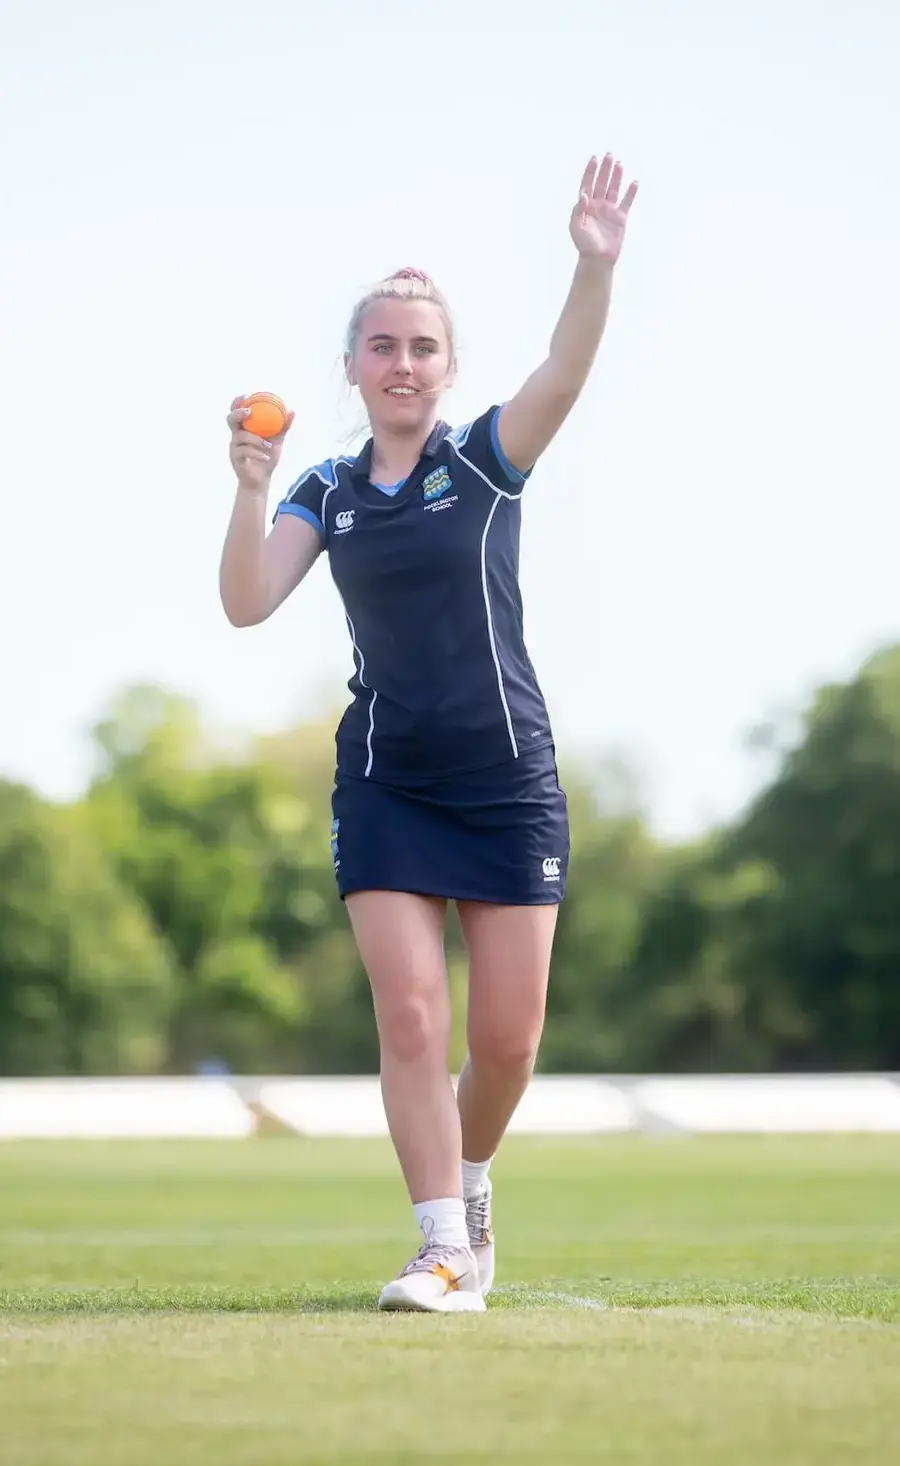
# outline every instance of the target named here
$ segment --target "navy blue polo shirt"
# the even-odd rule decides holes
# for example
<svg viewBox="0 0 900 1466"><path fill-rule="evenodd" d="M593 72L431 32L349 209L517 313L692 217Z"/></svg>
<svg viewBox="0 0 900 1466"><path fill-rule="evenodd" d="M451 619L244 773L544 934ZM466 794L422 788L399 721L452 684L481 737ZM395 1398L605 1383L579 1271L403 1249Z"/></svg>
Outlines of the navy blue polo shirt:
<svg viewBox="0 0 900 1466"><path fill-rule="evenodd" d="M348 684L352 698L337 731L338 774L400 785L487 768L552 742L549 714L524 642L522 603L518 580L523 476L505 458L496 435L497 406L458 430L437 423L414 470L402 484L385 491L370 481L372 440L354 457L337 457L309 469L299 477L275 511L303 517L318 530L343 604L354 652L355 671Z"/></svg>

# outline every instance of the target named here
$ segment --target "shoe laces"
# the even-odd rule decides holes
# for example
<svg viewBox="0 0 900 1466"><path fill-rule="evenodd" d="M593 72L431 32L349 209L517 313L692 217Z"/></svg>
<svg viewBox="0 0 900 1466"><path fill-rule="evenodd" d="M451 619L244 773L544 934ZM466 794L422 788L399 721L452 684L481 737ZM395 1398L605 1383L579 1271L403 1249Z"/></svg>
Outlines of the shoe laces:
<svg viewBox="0 0 900 1466"><path fill-rule="evenodd" d="M459 1260L459 1255L462 1249L456 1246L425 1241L414 1258L403 1268L400 1277L419 1271L430 1271L439 1266L451 1267L451 1259Z"/></svg>
<svg viewBox="0 0 900 1466"><path fill-rule="evenodd" d="M466 1218L470 1239L477 1235L485 1241L489 1240L491 1227L490 1204L491 1200L490 1193L487 1189L466 1200Z"/></svg>
<svg viewBox="0 0 900 1466"><path fill-rule="evenodd" d="M438 1243L433 1240L434 1224L432 1218L426 1218L423 1227L425 1240L416 1255L403 1269L400 1276L419 1271L429 1271L441 1266L450 1268L450 1259L456 1257L464 1250L457 1245Z"/></svg>

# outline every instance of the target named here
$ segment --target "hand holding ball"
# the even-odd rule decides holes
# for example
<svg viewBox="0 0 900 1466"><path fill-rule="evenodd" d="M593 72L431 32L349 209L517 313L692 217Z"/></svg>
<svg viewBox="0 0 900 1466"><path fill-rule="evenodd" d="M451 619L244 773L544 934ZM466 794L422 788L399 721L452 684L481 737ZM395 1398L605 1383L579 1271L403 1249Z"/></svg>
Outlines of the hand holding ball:
<svg viewBox="0 0 900 1466"><path fill-rule="evenodd" d="M255 492L266 492L273 472L279 462L284 436L293 421L293 413L289 412L281 399L270 392L256 392L234 399L227 419L231 434L230 457L240 485Z"/></svg>
<svg viewBox="0 0 900 1466"><path fill-rule="evenodd" d="M287 408L281 399L274 394L267 392L256 392L242 399L241 406L249 411L249 415L244 417L242 425L244 430L263 438L270 439L278 437L286 427L288 419Z"/></svg>

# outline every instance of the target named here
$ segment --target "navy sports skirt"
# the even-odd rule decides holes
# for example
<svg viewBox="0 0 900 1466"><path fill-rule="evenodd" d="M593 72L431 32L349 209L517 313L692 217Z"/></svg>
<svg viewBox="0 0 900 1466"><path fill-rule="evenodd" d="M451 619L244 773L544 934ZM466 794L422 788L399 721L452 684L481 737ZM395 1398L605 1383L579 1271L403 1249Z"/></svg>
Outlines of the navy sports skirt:
<svg viewBox="0 0 900 1466"><path fill-rule="evenodd" d="M566 798L559 784L554 748L551 744L494 767L459 776L432 780L414 788L391 786L368 779L338 775L332 799L332 853L340 897L362 890L391 890L505 905L557 904L564 898L570 845Z"/></svg>

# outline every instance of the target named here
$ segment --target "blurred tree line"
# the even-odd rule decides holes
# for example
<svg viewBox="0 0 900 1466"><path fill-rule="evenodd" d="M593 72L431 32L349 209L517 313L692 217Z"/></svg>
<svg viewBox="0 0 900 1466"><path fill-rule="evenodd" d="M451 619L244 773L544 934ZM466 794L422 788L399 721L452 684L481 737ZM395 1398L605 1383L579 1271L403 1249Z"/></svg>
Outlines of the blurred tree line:
<svg viewBox="0 0 900 1466"><path fill-rule="evenodd" d="M329 843L334 723L305 726L237 750L216 744L191 705L152 687L128 689L94 732L99 769L81 801L52 805L21 785L0 781L0 1074L185 1073L214 1058L239 1072L375 1072L379 1063L370 996L333 882ZM573 855L568 898L561 909L541 1066L544 1071L900 1070L900 646L874 655L849 684L822 687L788 739L771 727L763 736L775 769L768 785L736 823L686 847L660 844L640 813L609 794L587 768L561 768L571 811ZM465 952L451 916L447 956L457 1017L454 1062L464 1053Z"/></svg>

